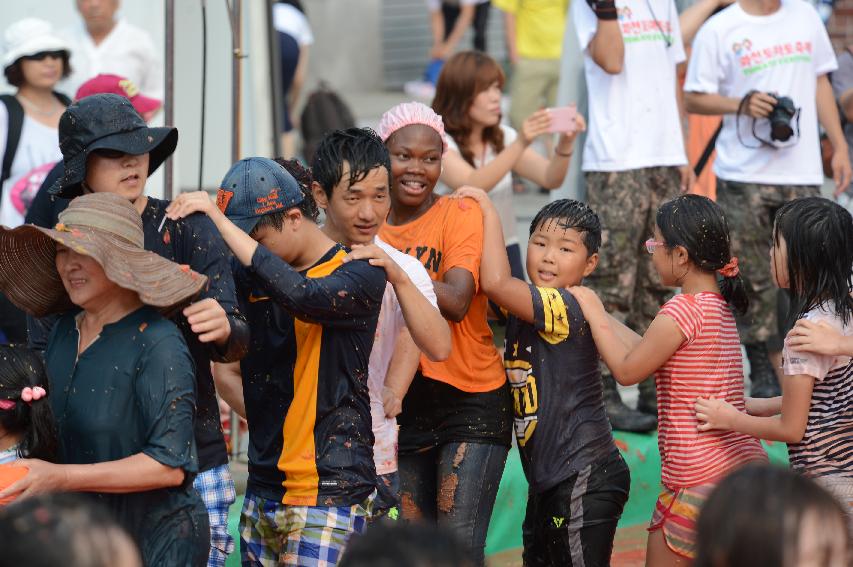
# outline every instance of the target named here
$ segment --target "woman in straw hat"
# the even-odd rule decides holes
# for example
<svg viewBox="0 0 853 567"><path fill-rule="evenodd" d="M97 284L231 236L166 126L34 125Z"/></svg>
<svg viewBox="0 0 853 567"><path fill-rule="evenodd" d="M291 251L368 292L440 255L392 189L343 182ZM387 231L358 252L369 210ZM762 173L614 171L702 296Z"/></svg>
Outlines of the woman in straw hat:
<svg viewBox="0 0 853 567"><path fill-rule="evenodd" d="M77 198L66 208L54 230L26 225L13 230L0 227L0 289L14 304L37 317L64 311L53 330L44 356L51 385L50 401L57 420L60 443L59 465L26 458L18 463L30 468L27 476L0 493L0 497L24 497L43 492L88 492L107 506L139 544L145 565L206 565L209 549L209 525L204 505L191 485L197 466L193 427L195 401L193 361L179 330L161 314L191 300L206 284L208 278L143 249L142 219L127 199L114 194L92 194Z"/></svg>

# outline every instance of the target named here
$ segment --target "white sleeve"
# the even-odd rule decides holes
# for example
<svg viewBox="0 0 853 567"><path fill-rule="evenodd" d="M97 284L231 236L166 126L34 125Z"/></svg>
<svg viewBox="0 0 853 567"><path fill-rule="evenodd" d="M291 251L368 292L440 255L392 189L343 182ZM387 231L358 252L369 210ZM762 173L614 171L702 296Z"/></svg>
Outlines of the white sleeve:
<svg viewBox="0 0 853 567"><path fill-rule="evenodd" d="M300 46L311 46L314 42L314 36L308 20L305 15L300 13L299 32L298 42Z"/></svg>
<svg viewBox="0 0 853 567"><path fill-rule="evenodd" d="M698 32L693 42L691 55L688 66L684 88L684 92L695 92L711 94L719 94L720 85L724 77L723 61L720 56L720 46L716 33L706 23Z"/></svg>
<svg viewBox="0 0 853 567"><path fill-rule="evenodd" d="M595 14L585 0L576 0L571 3L571 15L570 19L574 21L574 25L579 42L581 51L585 51L594 37L597 30L598 19Z"/></svg>
<svg viewBox="0 0 853 567"><path fill-rule="evenodd" d="M814 26L816 29L815 38L812 47L813 58L816 76L820 76L837 70L838 66L836 57L826 29L817 13L814 11Z"/></svg>
<svg viewBox="0 0 853 567"><path fill-rule="evenodd" d="M671 54L674 64L677 65L687 60L683 42L678 11L674 0L671 0L671 6L669 11L672 16L671 22L672 36Z"/></svg>
<svg viewBox="0 0 853 567"><path fill-rule="evenodd" d="M429 11L432 12L436 12L440 10L441 6L441 1L439 0L426 0L426 4Z"/></svg>

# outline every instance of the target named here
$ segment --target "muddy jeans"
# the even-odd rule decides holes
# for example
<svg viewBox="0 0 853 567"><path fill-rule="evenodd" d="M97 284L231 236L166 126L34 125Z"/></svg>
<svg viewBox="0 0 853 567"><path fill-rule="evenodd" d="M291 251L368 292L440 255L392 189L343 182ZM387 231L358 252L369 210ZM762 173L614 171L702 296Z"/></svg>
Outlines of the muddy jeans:
<svg viewBox="0 0 853 567"><path fill-rule="evenodd" d="M469 549L475 565L484 565L484 550L488 528L509 448L502 445L467 442L452 442L422 452L399 456L399 468L401 483L402 516L406 520L423 520L437 523L452 530L463 544Z"/></svg>

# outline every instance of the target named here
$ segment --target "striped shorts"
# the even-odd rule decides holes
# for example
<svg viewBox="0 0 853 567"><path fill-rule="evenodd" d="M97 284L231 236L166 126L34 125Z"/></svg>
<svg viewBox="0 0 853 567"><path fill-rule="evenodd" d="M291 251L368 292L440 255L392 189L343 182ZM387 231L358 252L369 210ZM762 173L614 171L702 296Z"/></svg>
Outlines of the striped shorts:
<svg viewBox="0 0 853 567"><path fill-rule="evenodd" d="M656 503L652 519L648 531L652 532L662 528L666 545L676 554L691 559L695 558L696 532L696 523L702 507L715 487L716 483L678 489L674 490L664 487Z"/></svg>
<svg viewBox="0 0 853 567"><path fill-rule="evenodd" d="M261 498L247 491L240 519L241 560L243 566L263 566L333 567L337 564L350 536L364 531L371 513L375 492L365 501L352 506L334 507L285 505L278 501Z"/></svg>

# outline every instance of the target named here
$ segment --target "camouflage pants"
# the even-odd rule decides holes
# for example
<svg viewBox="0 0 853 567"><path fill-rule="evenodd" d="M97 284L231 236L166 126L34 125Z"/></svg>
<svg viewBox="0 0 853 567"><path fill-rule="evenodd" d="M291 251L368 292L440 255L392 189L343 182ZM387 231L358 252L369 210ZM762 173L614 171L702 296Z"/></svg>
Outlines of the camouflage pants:
<svg viewBox="0 0 853 567"><path fill-rule="evenodd" d="M608 311L616 318L640 334L644 333L662 305L673 293L672 289L662 286L644 242L653 236L658 206L679 194L680 176L676 167L652 167L620 172L589 172L585 174L588 203L599 216L602 226L602 244L598 267L587 279L587 285L596 291Z"/></svg>
<svg viewBox="0 0 853 567"><path fill-rule="evenodd" d="M746 284L750 305L746 315L737 319L742 343L751 344L770 341L768 347L771 351L781 349L777 311L777 289L772 278L769 255L774 217L779 208L787 202L800 197L820 195L819 187L803 185L770 185L735 182L717 179L717 202L725 213L730 231L733 255L738 257L740 270Z"/></svg>

